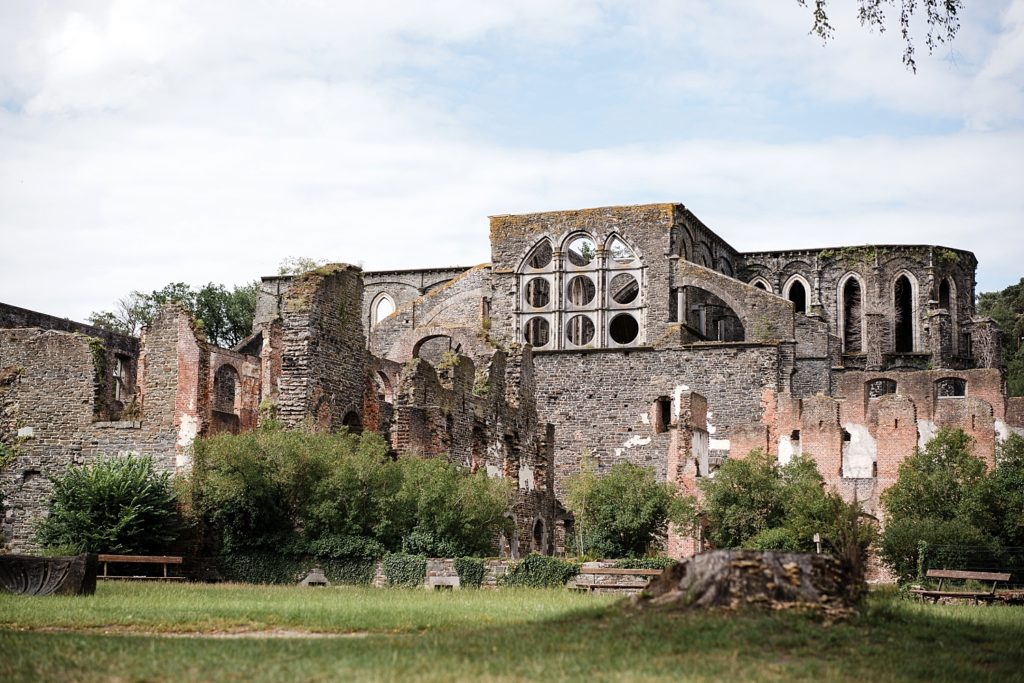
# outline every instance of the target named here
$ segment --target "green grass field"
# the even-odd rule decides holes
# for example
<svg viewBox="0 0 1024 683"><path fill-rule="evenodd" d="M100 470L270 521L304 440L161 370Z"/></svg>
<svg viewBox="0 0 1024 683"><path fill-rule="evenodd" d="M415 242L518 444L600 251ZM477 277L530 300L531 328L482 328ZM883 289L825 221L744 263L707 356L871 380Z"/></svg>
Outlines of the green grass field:
<svg viewBox="0 0 1024 683"><path fill-rule="evenodd" d="M414 590L337 587L322 589L241 586L104 584L95 596L76 598L0 596L0 681L365 681L536 680L626 681L972 681L1024 681L1024 608L997 606L931 606L904 601L889 593L874 594L861 617L828 626L812 616L788 613L695 614L631 613L610 598L552 590L465 591L436 593Z"/></svg>

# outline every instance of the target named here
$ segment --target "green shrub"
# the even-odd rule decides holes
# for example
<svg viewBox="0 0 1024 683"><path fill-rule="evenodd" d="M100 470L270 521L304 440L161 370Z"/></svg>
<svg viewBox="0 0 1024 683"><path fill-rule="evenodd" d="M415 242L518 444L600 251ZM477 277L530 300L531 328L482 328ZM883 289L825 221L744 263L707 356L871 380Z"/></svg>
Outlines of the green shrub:
<svg viewBox="0 0 1024 683"><path fill-rule="evenodd" d="M460 580L461 587L468 588L477 588L482 584L486 570L485 560L471 557L457 557L454 561L454 566Z"/></svg>
<svg viewBox="0 0 1024 683"><path fill-rule="evenodd" d="M813 538L817 532L825 543L837 537L834 494L827 493L821 476L814 461L806 457L794 457L787 465L779 466L775 458L759 450L754 450L745 458L727 459L713 478L702 478L699 483L704 496L697 514L706 526L706 536L713 546L721 548L742 548L809 552L815 549Z"/></svg>
<svg viewBox="0 0 1024 683"><path fill-rule="evenodd" d="M329 580L334 584L366 585L372 582L375 573L376 561L355 559L341 560L303 556L277 554L270 552L227 553L220 556L219 571L226 580L234 582L264 584L282 584L289 585L297 583L315 566L320 567Z"/></svg>
<svg viewBox="0 0 1024 683"><path fill-rule="evenodd" d="M541 588L548 587L561 587L578 574L581 566L572 562L553 557L535 554L529 555L514 565L500 580L503 585Z"/></svg>
<svg viewBox="0 0 1024 683"><path fill-rule="evenodd" d="M691 517L692 498L681 496L673 485L657 480L653 469L626 463L615 464L607 474L598 477L587 458L580 473L567 478L567 504L575 519L576 537L570 545L579 555L611 557L641 557L647 554L651 547L664 541L670 520L680 523Z"/></svg>
<svg viewBox="0 0 1024 683"><path fill-rule="evenodd" d="M155 473L152 458L136 456L101 458L89 465L69 468L62 474L52 479L53 489L49 516L38 526L38 540L45 547L60 547L65 551L73 549L79 552L137 554L155 554L167 551L183 528L176 507L176 497L170 473Z"/></svg>
<svg viewBox="0 0 1024 683"><path fill-rule="evenodd" d="M388 584L393 586L414 587L421 585L426 574L427 560L425 556L400 553L392 553L385 556L383 562L383 571L388 580Z"/></svg>
<svg viewBox="0 0 1024 683"><path fill-rule="evenodd" d="M241 435L221 435L196 441L191 501L219 548L228 553L263 551L337 558L379 558L389 551L449 557L488 553L499 532L508 530L510 522L506 517L513 490L508 480L488 478L442 459L390 458L383 438L370 432L329 434L265 429Z"/></svg>
<svg viewBox="0 0 1024 683"><path fill-rule="evenodd" d="M635 558L629 558L616 561L613 566L619 569L656 569L663 570L678 563L678 561L670 557L658 556L657 557Z"/></svg>

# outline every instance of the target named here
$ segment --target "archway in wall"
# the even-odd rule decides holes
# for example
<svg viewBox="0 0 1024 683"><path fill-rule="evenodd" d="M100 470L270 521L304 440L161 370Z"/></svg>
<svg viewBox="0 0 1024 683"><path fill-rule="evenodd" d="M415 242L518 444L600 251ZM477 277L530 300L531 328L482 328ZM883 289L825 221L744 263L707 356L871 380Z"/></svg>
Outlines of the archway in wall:
<svg viewBox="0 0 1024 683"><path fill-rule="evenodd" d="M893 287L894 317L894 350L898 353L909 353L914 351L914 320L913 287L907 275L900 275L896 280Z"/></svg>
<svg viewBox="0 0 1024 683"><path fill-rule="evenodd" d="M414 346L412 354L414 358L421 358L436 367L444 360L446 356L453 353L457 354L461 352L461 345L455 342L452 337L445 335L432 335L422 339Z"/></svg>
<svg viewBox="0 0 1024 683"><path fill-rule="evenodd" d="M371 324L375 325L392 314L397 309L394 301L389 294L383 293L378 296L372 307L371 316Z"/></svg>
<svg viewBox="0 0 1024 683"><path fill-rule="evenodd" d="M533 525L531 544L531 551L543 554L547 554L547 538L546 527L543 519L537 518Z"/></svg>
<svg viewBox="0 0 1024 683"><path fill-rule="evenodd" d="M239 413L241 388L238 373L234 367L228 364L223 364L216 372L214 378L214 394L213 409L219 412L237 415Z"/></svg>
<svg viewBox="0 0 1024 683"><path fill-rule="evenodd" d="M383 396L385 403L393 403L394 397L392 382L383 371L377 371L374 375L374 379L377 390L378 393Z"/></svg>
<svg viewBox="0 0 1024 683"><path fill-rule="evenodd" d="M856 277L850 276L844 282L840 291L841 296L840 303L843 349L844 353L861 353L863 349L862 331L863 327L863 304L862 289L859 281Z"/></svg>
<svg viewBox="0 0 1024 683"><path fill-rule="evenodd" d="M707 341L736 342L745 340L745 331L742 321L737 312L722 299L709 291L695 286L688 286L682 289L686 316L685 321L688 327Z"/></svg>
<svg viewBox="0 0 1024 683"><path fill-rule="evenodd" d="M348 428L349 432L356 434L360 434L362 431L362 421L358 413L353 410L349 410L343 418L342 424Z"/></svg>
<svg viewBox="0 0 1024 683"><path fill-rule="evenodd" d="M793 303L795 312L805 314L807 310L807 304L808 294L807 289L802 280L796 279L791 282L788 289L786 298Z"/></svg>

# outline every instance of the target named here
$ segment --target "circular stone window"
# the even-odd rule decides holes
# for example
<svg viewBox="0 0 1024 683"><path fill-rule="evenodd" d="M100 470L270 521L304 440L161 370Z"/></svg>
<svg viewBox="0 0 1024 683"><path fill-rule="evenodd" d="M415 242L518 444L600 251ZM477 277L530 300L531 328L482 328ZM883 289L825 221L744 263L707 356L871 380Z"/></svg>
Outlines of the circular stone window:
<svg viewBox="0 0 1024 683"><path fill-rule="evenodd" d="M637 337L639 333L639 326L635 318L631 314L622 313L614 317L611 321L609 327L609 335L616 344L628 344L634 341Z"/></svg>
<svg viewBox="0 0 1024 683"><path fill-rule="evenodd" d="M550 326L548 321L544 318L538 317L533 317L527 323L524 332L525 340L535 348L542 348L548 344L550 339Z"/></svg>
<svg viewBox="0 0 1024 683"><path fill-rule="evenodd" d="M639 287L636 278L630 274L620 273L611 279L609 286L609 292L613 301L619 304L628 304L632 302L637 298L639 291Z"/></svg>
<svg viewBox="0 0 1024 683"><path fill-rule="evenodd" d="M552 258L552 249L550 244L546 241L536 247L528 259L527 265L531 268L536 269L546 268L551 262Z"/></svg>
<svg viewBox="0 0 1024 683"><path fill-rule="evenodd" d="M596 246L593 240L588 237L577 237L569 243L567 256L570 263L574 266L581 267L590 264L594 259L596 255Z"/></svg>
<svg viewBox="0 0 1024 683"><path fill-rule="evenodd" d="M595 328L593 323L587 316L577 315L570 319L566 324L566 335L568 340L575 346L583 346L588 344L594 339Z"/></svg>
<svg viewBox="0 0 1024 683"><path fill-rule="evenodd" d="M580 275L573 278L569 281L567 288L567 297L569 302L575 306L583 306L589 304L594 298L596 291L594 283L589 277Z"/></svg>
<svg viewBox="0 0 1024 683"><path fill-rule="evenodd" d="M548 305L550 298L550 283L544 278L539 277L531 279L527 282L525 294L527 305L534 308L542 308Z"/></svg>

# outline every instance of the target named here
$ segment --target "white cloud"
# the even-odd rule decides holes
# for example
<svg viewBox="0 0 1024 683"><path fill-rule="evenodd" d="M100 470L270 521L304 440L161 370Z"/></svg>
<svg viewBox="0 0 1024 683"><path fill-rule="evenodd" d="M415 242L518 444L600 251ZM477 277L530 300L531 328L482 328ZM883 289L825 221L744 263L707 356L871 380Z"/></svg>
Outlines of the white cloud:
<svg viewBox="0 0 1024 683"><path fill-rule="evenodd" d="M600 2L379 2L369 11L350 3L271 4L99 2L83 5L38 4L31 12L13 2L0 8L0 106L0 136L0 300L79 319L134 289L153 289L171 281L240 283L273 271L284 256L303 255L366 263L367 268L468 265L489 259L486 215L652 201L682 201L741 250L874 242L937 242L976 250L989 289L1018 276L1024 249L1015 236L1024 213L1020 95L1020 1L997 17L1006 32L986 48L983 28L965 24L962 46L972 66L953 71L923 67L917 79L901 71L898 40L877 55L878 38L843 24L847 41L823 48L804 35L809 19L797 6L768 11L763 3L653 3L614 11ZM491 41L513 49L532 69L600 41L641 56L646 69L622 75L648 90L669 84L714 107L759 107L784 129L786 97L856 104L966 119L969 129L909 138L897 133L864 138L790 135L805 142L751 142L743 135L613 146L596 137L583 152L514 148L487 138L454 113L463 105L416 81L432 70L487 70L515 82L517 73L494 66ZM685 43L691 61L655 60L655 52ZM550 116L540 101L530 111Z"/></svg>

